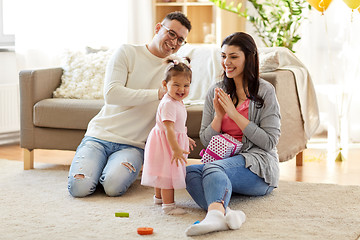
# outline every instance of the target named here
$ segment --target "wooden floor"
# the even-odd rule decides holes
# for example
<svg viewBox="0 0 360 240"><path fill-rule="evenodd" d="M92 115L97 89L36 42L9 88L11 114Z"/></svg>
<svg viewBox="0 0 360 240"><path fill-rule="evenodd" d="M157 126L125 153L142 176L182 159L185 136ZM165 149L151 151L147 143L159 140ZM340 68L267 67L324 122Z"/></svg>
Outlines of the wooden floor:
<svg viewBox="0 0 360 240"><path fill-rule="evenodd" d="M303 166L296 167L295 159L280 163L280 180L319 183L330 183L344 185L360 185L360 145L354 145L350 147L348 154L345 153L345 160L340 162L336 162L335 158L338 153L334 152L330 153L326 150L326 144L322 143L310 143L304 153L304 161ZM65 165L70 165L75 152L71 151L47 150L35 150L34 156L35 160L35 168L37 162ZM22 150L17 143L14 145L6 145L0 146L0 159L6 159L18 161L22 161Z"/></svg>

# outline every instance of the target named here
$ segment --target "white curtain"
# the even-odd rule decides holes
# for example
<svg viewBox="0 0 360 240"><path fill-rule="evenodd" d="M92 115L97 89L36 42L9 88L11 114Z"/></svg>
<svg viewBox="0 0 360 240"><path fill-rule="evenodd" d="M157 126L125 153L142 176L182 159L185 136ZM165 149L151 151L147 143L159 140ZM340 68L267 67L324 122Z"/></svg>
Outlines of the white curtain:
<svg viewBox="0 0 360 240"><path fill-rule="evenodd" d="M341 136L346 145L348 141L353 142L360 142L360 98L356 92L360 87L360 14L358 10L353 11L341 0L333 0L328 9L322 14L315 9L308 12L308 20L302 26L302 39L295 47L296 54L307 67L312 77L316 88L321 120L321 124L318 132L323 130L327 130L329 135L329 140L333 142L335 148L339 146L336 138Z"/></svg>
<svg viewBox="0 0 360 240"><path fill-rule="evenodd" d="M336 138L343 134L343 139L347 139L351 142L360 142L360 98L359 94L355 94L360 87L360 14L358 10L353 11L341 0L333 0L328 9L322 14L314 8L310 11L305 10L304 15L308 18L301 26L300 30L302 38L294 47L295 54L305 65L308 69L312 77L315 86L319 106L321 123L318 129L317 134L328 130L330 140L335 148L339 143ZM247 22L246 26L246 30L255 37L255 41L259 47L265 46L257 36L251 23ZM345 126L340 127L340 117L345 118L341 121ZM250 3L246 5L254 12Z"/></svg>
<svg viewBox="0 0 360 240"><path fill-rule="evenodd" d="M129 0L129 16L128 35L128 39L129 43L138 44L142 44L150 42L154 34L154 30L155 24L153 21L153 17L152 0Z"/></svg>
<svg viewBox="0 0 360 240"><path fill-rule="evenodd" d="M112 48L128 42L128 25L129 0L30 0L15 0L18 7L16 8L15 41L18 65L19 70L26 69L41 68L59 66L59 56L63 53L65 49L78 50L84 50L86 46L97 48L103 47Z"/></svg>

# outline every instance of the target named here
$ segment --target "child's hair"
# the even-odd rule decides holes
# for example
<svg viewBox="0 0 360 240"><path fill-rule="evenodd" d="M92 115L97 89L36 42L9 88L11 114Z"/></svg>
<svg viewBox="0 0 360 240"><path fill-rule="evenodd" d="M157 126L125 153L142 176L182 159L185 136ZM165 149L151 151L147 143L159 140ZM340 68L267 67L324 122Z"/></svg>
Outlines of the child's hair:
<svg viewBox="0 0 360 240"><path fill-rule="evenodd" d="M170 65L166 68L165 79L166 84L169 80L170 82L171 77L181 74L182 74L186 75L184 76L190 79L190 83L192 79L192 71L190 67L190 61L191 61L189 57L185 57L183 61L180 61L176 59L173 59L169 58L165 60L165 63Z"/></svg>

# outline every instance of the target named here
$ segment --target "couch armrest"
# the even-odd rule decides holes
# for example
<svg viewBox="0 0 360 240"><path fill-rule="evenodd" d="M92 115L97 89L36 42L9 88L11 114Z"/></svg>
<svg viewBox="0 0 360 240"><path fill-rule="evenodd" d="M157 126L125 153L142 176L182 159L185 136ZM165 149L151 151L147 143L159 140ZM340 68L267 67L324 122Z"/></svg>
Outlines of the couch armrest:
<svg viewBox="0 0 360 240"><path fill-rule="evenodd" d="M281 117L281 135L277 147L280 161L283 162L291 159L306 148L307 140L305 134L304 127L298 95L294 74L288 70L278 70L271 72L263 73L259 76L271 83L275 88L278 101L279 101Z"/></svg>
<svg viewBox="0 0 360 240"><path fill-rule="evenodd" d="M32 145L34 136L33 131L34 127L33 122L33 106L39 101L48 98L52 98L52 94L55 89L60 85L61 81L61 77L63 72L63 68L49 68L51 69L27 70L21 71L19 75L20 97L20 110L21 126L20 143L21 147L29 149L33 149Z"/></svg>

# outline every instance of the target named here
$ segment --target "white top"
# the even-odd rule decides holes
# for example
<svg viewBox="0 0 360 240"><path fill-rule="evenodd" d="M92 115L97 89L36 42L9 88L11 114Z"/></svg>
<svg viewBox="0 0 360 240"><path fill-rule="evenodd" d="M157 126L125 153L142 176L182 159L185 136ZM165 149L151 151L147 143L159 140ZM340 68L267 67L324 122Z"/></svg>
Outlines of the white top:
<svg viewBox="0 0 360 240"><path fill-rule="evenodd" d="M158 96L158 90L164 77L164 72L167 64L163 64L164 59L151 54L145 45L139 46L124 44L116 51L107 64L104 83L104 95L105 103L100 112L90 121L85 135L98 138L104 140L144 148L147 137L150 131L155 124L155 117L157 108L159 103Z"/></svg>

